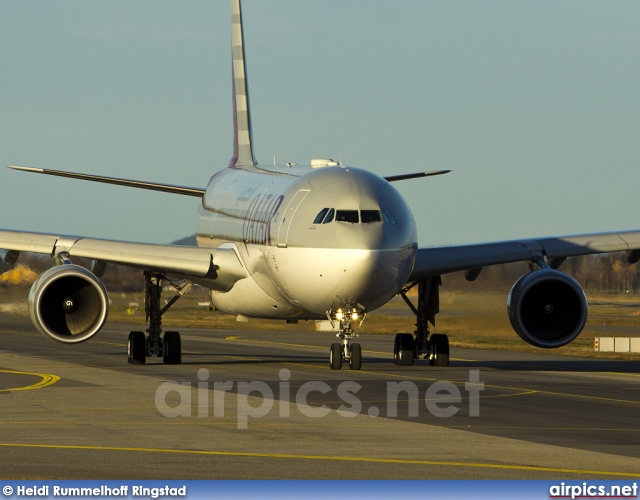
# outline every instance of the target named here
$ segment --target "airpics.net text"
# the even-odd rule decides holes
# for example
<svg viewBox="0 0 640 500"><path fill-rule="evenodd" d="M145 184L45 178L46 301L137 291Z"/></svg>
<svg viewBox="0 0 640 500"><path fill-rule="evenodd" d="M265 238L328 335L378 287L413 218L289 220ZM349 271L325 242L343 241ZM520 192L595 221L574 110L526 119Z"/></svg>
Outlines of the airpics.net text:
<svg viewBox="0 0 640 500"><path fill-rule="evenodd" d="M421 387L412 381L377 381L386 393L386 403L380 397L372 398L383 405L370 405L365 408L363 401L370 401L363 390L363 385L355 381L318 381L296 382L295 390L291 386L291 371L285 368L279 371L277 381L268 383L263 381L209 381L210 372L202 367L197 373L198 382L167 381L160 384L155 393L155 405L160 414L169 418L205 418L211 416L215 418L232 417L235 413L238 429L248 429L250 420L275 415L281 418L289 418L294 407L301 416L312 418L322 418L333 412L341 417L350 418L363 414L373 417L383 416L387 418L417 418L425 408L429 415L440 418L452 417L465 407L469 417L478 417L480 413L480 393L485 389L478 370L469 370L468 381L456 384L450 381L436 381ZM328 394L337 396L332 408L320 398ZM386 412L381 416L381 407ZM459 386L463 386L464 397Z"/></svg>

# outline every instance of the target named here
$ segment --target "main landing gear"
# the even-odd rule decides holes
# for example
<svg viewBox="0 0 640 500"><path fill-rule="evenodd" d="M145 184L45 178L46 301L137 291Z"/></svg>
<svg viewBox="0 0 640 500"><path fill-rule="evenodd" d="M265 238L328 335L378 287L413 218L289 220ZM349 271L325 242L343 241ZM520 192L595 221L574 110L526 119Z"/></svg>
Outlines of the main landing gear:
<svg viewBox="0 0 640 500"><path fill-rule="evenodd" d="M404 333L397 334L394 341L394 360L396 365L412 366L417 358L429 359L431 365L445 367L449 365L449 341L446 334L430 334L429 322L435 327L435 317L439 310L439 289L442 280L438 277L429 278L413 284L403 289L400 294L407 304L416 315L416 329L414 334ZM418 304L417 309L405 294L417 284L418 286Z"/></svg>
<svg viewBox="0 0 640 500"><path fill-rule="evenodd" d="M158 274L145 272L145 307L146 315L149 326L147 330L148 336L142 331L130 331L128 342L128 362L132 364L144 364L147 357L162 357L164 364L181 364L181 339L179 332L171 331L163 332L161 327L162 323L162 316L175 302L191 288L191 283L185 282L178 285L174 285L177 291L176 295L161 309L160 304L164 277Z"/></svg>
<svg viewBox="0 0 640 500"><path fill-rule="evenodd" d="M331 344L330 353L330 366L332 370L341 370L343 361L348 362L350 369L355 370L360 370L362 358L361 347L359 343L350 344L348 341L357 337L357 333L352 329L351 324L353 320L358 319L358 314L355 309L347 308L339 309L333 315L329 311L329 317L333 320L334 318L340 322L339 332L337 336L343 343L335 343Z"/></svg>

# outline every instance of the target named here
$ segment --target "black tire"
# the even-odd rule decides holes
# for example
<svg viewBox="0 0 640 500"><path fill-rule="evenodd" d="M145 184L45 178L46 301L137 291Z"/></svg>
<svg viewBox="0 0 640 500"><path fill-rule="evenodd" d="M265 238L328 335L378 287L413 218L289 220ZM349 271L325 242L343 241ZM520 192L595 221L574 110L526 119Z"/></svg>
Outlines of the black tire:
<svg viewBox="0 0 640 500"><path fill-rule="evenodd" d="M147 352L146 338L144 332L138 331L133 331L129 333L128 344L128 362L131 364L145 364L146 360L146 350Z"/></svg>
<svg viewBox="0 0 640 500"><path fill-rule="evenodd" d="M444 334L432 334L430 340L431 345L433 354L432 361L432 365L441 367L445 367L449 366L449 343L448 336Z"/></svg>
<svg viewBox="0 0 640 500"><path fill-rule="evenodd" d="M169 331L163 334L163 363L174 365L181 363L181 340L179 332Z"/></svg>
<svg viewBox="0 0 640 500"><path fill-rule="evenodd" d="M340 370L342 366L342 345L338 343L332 343L330 349L330 366L332 370Z"/></svg>
<svg viewBox="0 0 640 500"><path fill-rule="evenodd" d="M415 345L414 338L412 334L401 334L400 346L399 353L399 365L406 366L412 366L414 363L415 349Z"/></svg>
<svg viewBox="0 0 640 500"><path fill-rule="evenodd" d="M350 345L350 356L349 365L351 370L361 370L361 346L358 342Z"/></svg>
<svg viewBox="0 0 640 500"><path fill-rule="evenodd" d="M403 334L396 334L395 338L394 339L394 361L395 365L400 365L400 358L399 353L401 345L401 339Z"/></svg>

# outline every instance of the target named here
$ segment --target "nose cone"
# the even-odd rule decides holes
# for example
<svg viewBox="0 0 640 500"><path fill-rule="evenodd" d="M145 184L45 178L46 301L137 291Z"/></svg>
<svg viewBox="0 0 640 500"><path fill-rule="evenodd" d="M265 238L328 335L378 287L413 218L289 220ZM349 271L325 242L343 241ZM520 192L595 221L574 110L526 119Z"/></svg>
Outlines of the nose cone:
<svg viewBox="0 0 640 500"><path fill-rule="evenodd" d="M315 315L323 316L326 311L349 304L362 311L370 311L381 306L393 297L405 283L412 269L415 256L415 248L379 250L358 249L293 248L281 249L275 248L269 260L274 263L275 275L279 277L282 292L298 307Z"/></svg>
<svg viewBox="0 0 640 500"><path fill-rule="evenodd" d="M334 290L330 306L333 309L349 304L365 311L370 311L382 306L400 290L405 283L412 269L415 253L415 249L407 248L407 249L390 250L352 251L342 257L345 264L343 272L343 278ZM327 307L326 303L321 305Z"/></svg>
<svg viewBox="0 0 640 500"><path fill-rule="evenodd" d="M404 286L412 269L417 248L417 233L413 216L399 193L385 180L366 171L354 168L326 167L304 176L311 187L293 220L287 249L273 249L273 255L269 260L273 277L280 276L281 290L297 307L322 316L327 310L350 305L364 312L376 309L392 298ZM341 219L338 214L349 210L354 217ZM335 214L327 222L320 214L331 211Z"/></svg>

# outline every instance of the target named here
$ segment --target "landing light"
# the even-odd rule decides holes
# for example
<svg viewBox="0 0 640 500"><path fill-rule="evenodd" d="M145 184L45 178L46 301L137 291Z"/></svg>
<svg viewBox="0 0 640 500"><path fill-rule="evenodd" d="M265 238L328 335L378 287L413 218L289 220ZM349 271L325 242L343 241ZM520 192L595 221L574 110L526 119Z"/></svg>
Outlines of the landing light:
<svg viewBox="0 0 640 500"><path fill-rule="evenodd" d="M357 312L353 312L351 317L352 317L353 320L357 320L358 318L359 317Z"/></svg>
<svg viewBox="0 0 640 500"><path fill-rule="evenodd" d="M341 320L343 319L343 313L341 309L340 309L336 311L336 319Z"/></svg>

